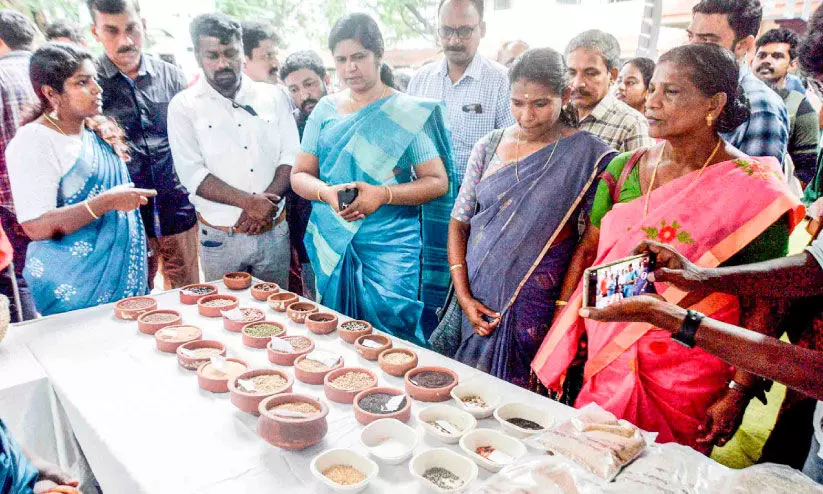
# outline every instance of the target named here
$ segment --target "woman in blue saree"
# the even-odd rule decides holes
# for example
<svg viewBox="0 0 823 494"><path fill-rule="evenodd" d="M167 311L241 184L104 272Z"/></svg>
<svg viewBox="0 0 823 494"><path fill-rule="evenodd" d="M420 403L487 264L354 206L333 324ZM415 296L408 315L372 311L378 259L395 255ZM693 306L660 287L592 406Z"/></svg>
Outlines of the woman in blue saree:
<svg viewBox="0 0 823 494"><path fill-rule="evenodd" d="M453 354L457 360L522 387L528 387L530 364L550 326L563 279L579 238L578 217L593 199L592 183L616 154L602 140L587 132L577 130L576 111L570 106L566 67L561 55L550 49L533 49L518 58L510 70L512 112L518 124L491 133L477 144L468 163L467 172L452 214L448 242L449 263L457 299L463 314L456 327L441 325L432 337L432 345L444 353Z"/></svg>
<svg viewBox="0 0 823 494"><path fill-rule="evenodd" d="M449 213L457 190L451 160L451 145L444 117L444 108L440 103L411 97L392 90L387 67L381 68L383 40L376 22L365 14L351 14L339 20L332 29L329 39L337 70L348 89L324 98L318 103L308 120L303 134L302 149L292 173L292 187L299 195L314 202L304 243L316 274L318 300L327 306L351 317L367 320L379 329L412 342L425 344L423 317L434 319L434 310L443 304L449 279L446 264L446 236ZM357 198L341 210L337 197L340 190L357 190Z"/></svg>
<svg viewBox="0 0 823 494"><path fill-rule="evenodd" d="M19 222L32 241L27 251L24 275L30 287L38 313L49 315L104 304L126 297L147 293L146 242L141 219L136 209L156 193L152 190L137 189L132 186L123 158L127 158L122 132L114 123L99 117L102 103L101 90L95 81L96 73L91 54L67 44L49 44L40 48L32 55L30 73L33 87L41 102L43 113L19 129L6 150L8 170Z"/></svg>

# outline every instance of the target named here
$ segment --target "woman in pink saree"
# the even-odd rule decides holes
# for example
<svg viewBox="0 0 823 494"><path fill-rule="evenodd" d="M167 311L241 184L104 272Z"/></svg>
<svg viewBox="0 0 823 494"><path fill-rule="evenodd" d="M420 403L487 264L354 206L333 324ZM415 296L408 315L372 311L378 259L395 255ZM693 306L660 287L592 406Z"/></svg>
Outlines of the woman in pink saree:
<svg viewBox="0 0 823 494"><path fill-rule="evenodd" d="M748 119L748 103L738 93L738 66L731 53L711 45L687 45L670 51L662 56L650 84L646 108L652 138L665 139L654 147L616 157L603 174L586 236L575 254L560 297L568 303L558 316L531 365L536 377L548 389L560 392L582 341L588 341L582 388L574 403L577 408L593 402L644 429L659 433L658 442L676 441L708 454L714 445L723 445L735 433L749 400L757 394L761 382L750 374L738 371L700 349L688 349L672 341L668 332L658 330L648 324L584 321L577 315L582 303L582 270L628 256L641 240L652 239L672 245L697 264L711 267L749 262L786 255L788 248L788 234L802 215L802 207L785 186L775 158L749 158L723 140L719 134L732 130ZM718 293L686 293L659 283L656 290L668 301L697 310L713 318L766 333L773 317L771 305L762 300L744 300Z"/></svg>

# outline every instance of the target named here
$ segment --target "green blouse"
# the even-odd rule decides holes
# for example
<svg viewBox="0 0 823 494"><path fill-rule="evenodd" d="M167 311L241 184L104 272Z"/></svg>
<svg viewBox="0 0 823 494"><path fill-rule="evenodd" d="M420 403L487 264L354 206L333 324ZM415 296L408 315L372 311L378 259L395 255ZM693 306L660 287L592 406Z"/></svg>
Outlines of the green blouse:
<svg viewBox="0 0 823 494"><path fill-rule="evenodd" d="M758 237L722 265L731 266L753 263L786 256L789 250L789 238L790 234L788 216L784 215L767 229ZM598 185L590 217L592 224L600 228L603 217L614 206L607 181L601 179ZM629 202L642 196L639 172L637 165L629 174L620 191L619 198L620 203ZM608 166L606 170L617 182L623 170L633 153L629 152L617 156Z"/></svg>

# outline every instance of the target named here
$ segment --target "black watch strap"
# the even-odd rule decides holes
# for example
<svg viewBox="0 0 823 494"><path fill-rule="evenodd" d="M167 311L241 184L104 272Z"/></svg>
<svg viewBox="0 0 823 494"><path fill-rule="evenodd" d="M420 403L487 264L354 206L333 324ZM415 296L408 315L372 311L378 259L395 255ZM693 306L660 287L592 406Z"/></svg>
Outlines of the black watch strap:
<svg viewBox="0 0 823 494"><path fill-rule="evenodd" d="M671 336L672 338L679 343L689 348L694 348L695 344L695 335L697 330L705 316L700 312L689 309L683 322L679 330Z"/></svg>

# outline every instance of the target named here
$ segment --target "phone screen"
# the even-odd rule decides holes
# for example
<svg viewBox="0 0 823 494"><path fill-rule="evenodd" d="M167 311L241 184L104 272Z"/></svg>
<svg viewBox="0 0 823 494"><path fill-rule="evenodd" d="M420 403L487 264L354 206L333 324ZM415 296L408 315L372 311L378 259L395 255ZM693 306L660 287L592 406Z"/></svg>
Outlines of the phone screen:
<svg viewBox="0 0 823 494"><path fill-rule="evenodd" d="M624 299L644 294L655 293L654 284L647 281L647 277L654 269L654 259L649 253L641 256L636 256L604 266L592 268L588 271L589 303L593 301L596 308L602 308Z"/></svg>

